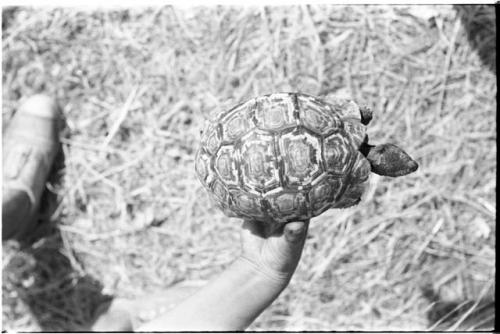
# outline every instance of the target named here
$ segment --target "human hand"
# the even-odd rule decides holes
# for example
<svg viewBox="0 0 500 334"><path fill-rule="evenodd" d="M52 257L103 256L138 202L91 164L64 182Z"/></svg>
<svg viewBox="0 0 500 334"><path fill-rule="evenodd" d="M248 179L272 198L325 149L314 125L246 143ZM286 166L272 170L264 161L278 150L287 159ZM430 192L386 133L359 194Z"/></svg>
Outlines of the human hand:
<svg viewBox="0 0 500 334"><path fill-rule="evenodd" d="M249 220L244 222L241 234L242 250L242 255L227 268L220 275L163 316L141 327L137 331L208 331L241 331L248 327L279 295L286 287L295 270L300 258L306 237L309 221L301 222L292 222L280 227L275 231L270 230L274 225Z"/></svg>
<svg viewBox="0 0 500 334"><path fill-rule="evenodd" d="M308 230L309 220L292 222L286 224L275 231L271 231L266 223L249 220L245 220L241 234L242 250L242 258L251 263L256 270L277 283L287 285L293 274L297 266L300 259Z"/></svg>

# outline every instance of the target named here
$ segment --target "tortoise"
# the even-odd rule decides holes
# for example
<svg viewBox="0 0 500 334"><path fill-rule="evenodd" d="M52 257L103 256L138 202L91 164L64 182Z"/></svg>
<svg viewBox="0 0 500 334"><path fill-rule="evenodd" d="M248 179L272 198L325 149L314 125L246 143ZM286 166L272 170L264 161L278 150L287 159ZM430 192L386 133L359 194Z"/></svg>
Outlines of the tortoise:
<svg viewBox="0 0 500 334"><path fill-rule="evenodd" d="M346 208L358 204L367 186L370 172L391 177L403 176L417 170L418 165L405 151L393 144L369 145L366 127L372 118L372 110L367 107L360 107L354 101L335 97L328 103L316 97L300 93L275 93L254 98L216 116L212 121L208 121L202 133L201 144L195 158L196 174L214 202L227 216L266 222L286 223L290 221L305 220L319 215L330 208Z"/></svg>

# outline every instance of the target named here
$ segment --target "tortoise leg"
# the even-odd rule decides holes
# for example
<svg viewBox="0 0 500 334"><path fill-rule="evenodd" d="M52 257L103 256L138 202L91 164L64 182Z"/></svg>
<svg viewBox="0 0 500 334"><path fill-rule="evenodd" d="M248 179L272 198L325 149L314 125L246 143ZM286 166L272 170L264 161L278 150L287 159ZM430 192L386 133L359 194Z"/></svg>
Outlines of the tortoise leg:
<svg viewBox="0 0 500 334"><path fill-rule="evenodd" d="M369 107L365 106L361 106L360 108L361 118L361 123L364 125L368 125L368 123L372 120L373 114L373 112Z"/></svg>
<svg viewBox="0 0 500 334"><path fill-rule="evenodd" d="M360 149L361 153L366 156L367 159L370 163L372 172L384 176L389 176L394 177L406 175L415 171L418 169L418 163L411 158L405 151L393 144L385 144L374 146L364 143L363 143Z"/></svg>

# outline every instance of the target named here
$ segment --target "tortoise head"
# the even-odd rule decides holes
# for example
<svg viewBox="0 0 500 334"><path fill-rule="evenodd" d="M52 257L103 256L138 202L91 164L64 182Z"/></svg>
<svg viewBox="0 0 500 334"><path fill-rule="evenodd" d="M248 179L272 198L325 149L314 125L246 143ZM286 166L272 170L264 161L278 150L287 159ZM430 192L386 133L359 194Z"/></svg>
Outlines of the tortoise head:
<svg viewBox="0 0 500 334"><path fill-rule="evenodd" d="M406 175L418 170L418 163L411 158L404 150L393 144L385 144L374 146L370 145L365 142L362 145L360 149L361 153L367 158L371 166L371 171L379 175L395 177Z"/></svg>

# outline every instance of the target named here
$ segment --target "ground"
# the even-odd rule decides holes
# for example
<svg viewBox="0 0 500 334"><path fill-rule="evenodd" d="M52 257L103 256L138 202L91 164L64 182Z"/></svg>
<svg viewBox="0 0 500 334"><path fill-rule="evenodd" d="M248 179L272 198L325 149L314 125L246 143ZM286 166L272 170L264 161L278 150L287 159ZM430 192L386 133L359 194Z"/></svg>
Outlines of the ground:
<svg viewBox="0 0 500 334"><path fill-rule="evenodd" d="M329 211L312 220L302 259L288 288L251 326L250 330L423 330L459 326L466 330L492 319L490 310L495 288L496 144L496 36L493 7L411 6L345 6L138 8L111 11L69 8L4 8L2 28L2 122L5 127L22 98L41 91L57 95L68 124L61 136L63 150L45 194L40 226L32 244L3 243L3 330L84 330L96 313L96 305L113 297L131 298L169 288L181 281L200 285L219 274L238 254L241 221L223 216L212 204L194 173L193 160L204 121L210 114L257 95L283 91L298 91L326 98L330 95L347 96L375 110L368 132L371 143L391 142L403 148L421 165L417 172L401 178L371 176L371 188L360 205L349 209Z"/></svg>

